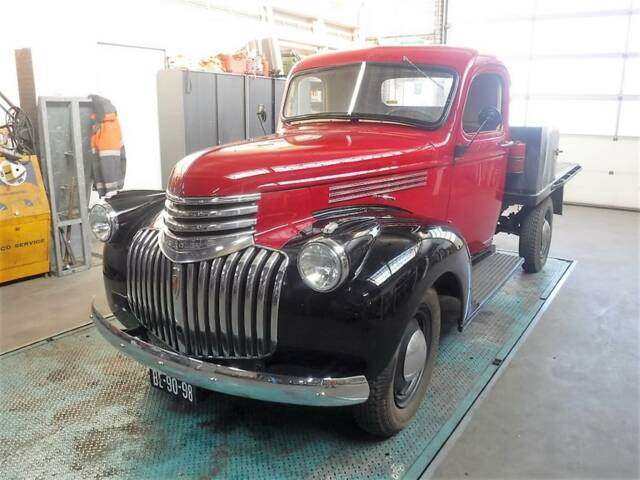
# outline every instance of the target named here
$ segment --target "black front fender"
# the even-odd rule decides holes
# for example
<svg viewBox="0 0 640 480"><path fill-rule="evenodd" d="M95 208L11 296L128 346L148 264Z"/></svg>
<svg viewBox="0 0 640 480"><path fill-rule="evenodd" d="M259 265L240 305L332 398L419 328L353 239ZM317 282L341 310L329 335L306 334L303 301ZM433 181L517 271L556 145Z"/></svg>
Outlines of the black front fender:
<svg viewBox="0 0 640 480"><path fill-rule="evenodd" d="M278 339L278 350L282 352L297 352L311 357L338 359L349 373L364 372L371 379L384 368L396 351L407 323L415 313L427 290L446 274L456 282L464 315L468 304L471 263L467 246L459 234L447 226L429 222L420 223L414 219L385 217L342 219L334 231L325 224L314 229L314 233L293 241L285 249L290 261L280 300ZM349 254L350 274L344 283L334 291L327 293L315 292L304 283L297 270L297 257L300 249L308 240L326 236L342 243Z"/></svg>

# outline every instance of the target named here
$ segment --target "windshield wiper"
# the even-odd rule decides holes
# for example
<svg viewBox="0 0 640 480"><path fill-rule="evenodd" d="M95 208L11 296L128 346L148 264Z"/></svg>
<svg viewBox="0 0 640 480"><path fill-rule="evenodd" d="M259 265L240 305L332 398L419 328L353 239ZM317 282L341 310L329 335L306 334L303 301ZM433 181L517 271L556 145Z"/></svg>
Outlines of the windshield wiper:
<svg viewBox="0 0 640 480"><path fill-rule="evenodd" d="M284 120L285 123L292 124L302 122L324 121L335 122L349 122L353 120L348 115L344 114L309 114L289 118Z"/></svg>
<svg viewBox="0 0 640 480"><path fill-rule="evenodd" d="M422 70L410 60L407 56L403 56L402 61L409 64L410 65L423 76L431 81L443 91L444 91L444 87L436 81L430 76Z"/></svg>

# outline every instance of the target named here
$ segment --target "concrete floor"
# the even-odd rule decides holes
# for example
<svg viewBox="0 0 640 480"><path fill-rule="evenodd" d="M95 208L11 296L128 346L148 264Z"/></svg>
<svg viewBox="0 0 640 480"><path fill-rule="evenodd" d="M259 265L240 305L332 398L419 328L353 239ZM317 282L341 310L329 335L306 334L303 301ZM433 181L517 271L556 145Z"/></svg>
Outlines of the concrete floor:
<svg viewBox="0 0 640 480"><path fill-rule="evenodd" d="M564 217L556 217L551 255L579 260L576 268L552 304L480 406L455 444L451 447L435 472L435 478L639 478L640 396L639 319L640 213L567 206ZM63 278L49 277L15 283L0 288L0 351L6 351L87 322L89 304L93 296L104 303L100 266L88 271ZM500 236L497 241L500 248L517 249L517 237Z"/></svg>
<svg viewBox="0 0 640 480"><path fill-rule="evenodd" d="M98 305L106 305L106 299L104 294L101 264L89 270L63 277L43 276L28 280L11 283L0 287L0 354L90 322L88 318L91 300L95 295Z"/></svg>
<svg viewBox="0 0 640 480"><path fill-rule="evenodd" d="M639 307L640 289L639 285L640 213L568 206L563 216L555 218L551 255L578 260L575 269L549 308L471 419L467 427L436 470L433 478L640 478L639 453L640 409ZM517 249L517 237L500 236L498 246Z"/></svg>

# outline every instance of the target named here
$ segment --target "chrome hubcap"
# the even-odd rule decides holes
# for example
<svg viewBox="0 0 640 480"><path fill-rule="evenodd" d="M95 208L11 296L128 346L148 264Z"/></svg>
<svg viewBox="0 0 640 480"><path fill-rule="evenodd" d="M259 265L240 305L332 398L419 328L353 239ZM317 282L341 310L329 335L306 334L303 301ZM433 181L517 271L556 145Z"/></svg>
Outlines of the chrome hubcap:
<svg viewBox="0 0 640 480"><path fill-rule="evenodd" d="M427 340L431 334L430 319L426 313L420 310L408 325L400 345L400 350L397 355L397 362L395 366L393 385L393 391L395 403L398 408L404 408L410 405L423 383L425 369L430 353L430 344Z"/></svg>
<svg viewBox="0 0 640 480"><path fill-rule="evenodd" d="M551 226L548 220L545 218L542 228L541 242L540 251L540 258L542 259L546 258L549 250L551 235Z"/></svg>
<svg viewBox="0 0 640 480"><path fill-rule="evenodd" d="M425 366L427 355L427 343L422 330L418 329L413 334L408 342L404 360L403 371L403 375L405 382L410 383L419 379Z"/></svg>

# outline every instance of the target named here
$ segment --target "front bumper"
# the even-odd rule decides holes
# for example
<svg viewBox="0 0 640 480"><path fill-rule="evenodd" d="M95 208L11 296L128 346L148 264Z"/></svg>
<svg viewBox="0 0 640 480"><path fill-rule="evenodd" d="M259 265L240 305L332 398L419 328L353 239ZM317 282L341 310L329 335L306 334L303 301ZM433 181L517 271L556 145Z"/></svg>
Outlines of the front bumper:
<svg viewBox="0 0 640 480"><path fill-rule="evenodd" d="M130 335L112 324L109 317L104 316L92 305L92 317L96 327L106 340L125 354L144 365L205 389L232 395L274 402L314 406L340 406L351 405L365 402L369 395L369 385L364 375L336 378L322 378L291 376L239 369L202 361L161 348Z"/></svg>

